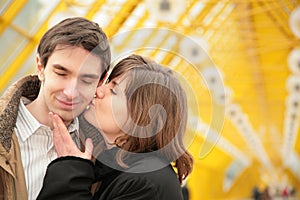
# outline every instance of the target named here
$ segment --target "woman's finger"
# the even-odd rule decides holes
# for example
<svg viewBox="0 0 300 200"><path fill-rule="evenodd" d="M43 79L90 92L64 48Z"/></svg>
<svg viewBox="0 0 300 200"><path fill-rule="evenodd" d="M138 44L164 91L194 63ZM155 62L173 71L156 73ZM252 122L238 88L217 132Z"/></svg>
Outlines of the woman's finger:
<svg viewBox="0 0 300 200"><path fill-rule="evenodd" d="M53 129L53 141L55 146L60 146L55 144L62 142L61 141L62 139L60 134L58 130L57 123L55 118L54 113L50 112L49 114L51 121Z"/></svg>
<svg viewBox="0 0 300 200"><path fill-rule="evenodd" d="M57 153L58 157L65 156L66 154L66 145L65 147L64 142L59 125L60 120L58 116L52 113L50 113L50 116L52 120L53 126L53 141L55 149Z"/></svg>
<svg viewBox="0 0 300 200"><path fill-rule="evenodd" d="M63 141L68 143L72 141L73 141L68 130L66 126L60 117L56 114L54 114L54 122L57 128L58 132L58 133L62 139Z"/></svg>
<svg viewBox="0 0 300 200"><path fill-rule="evenodd" d="M53 114L52 117L54 130L53 128L53 139L56 152L59 157L64 156L72 156L72 155L76 156L77 154L73 153L75 152L77 153L79 151L76 145L72 139L67 128L60 117L56 114Z"/></svg>
<svg viewBox="0 0 300 200"><path fill-rule="evenodd" d="M92 140L88 138L86 141L86 148L84 153L79 150L72 138L66 126L62 120L58 115L53 113L49 113L53 126L53 140L55 149L57 153L58 157L67 156L73 156L80 157L86 159L90 159L92 158L93 146Z"/></svg>
<svg viewBox="0 0 300 200"><path fill-rule="evenodd" d="M86 158L87 159L91 160L93 151L93 146L92 139L88 138L87 137L85 144L85 150L84 154Z"/></svg>

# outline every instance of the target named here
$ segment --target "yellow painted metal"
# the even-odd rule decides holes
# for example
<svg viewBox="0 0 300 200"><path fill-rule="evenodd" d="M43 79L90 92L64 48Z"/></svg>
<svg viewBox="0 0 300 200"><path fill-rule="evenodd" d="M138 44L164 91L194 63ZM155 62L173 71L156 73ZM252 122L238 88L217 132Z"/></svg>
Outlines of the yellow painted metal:
<svg viewBox="0 0 300 200"><path fill-rule="evenodd" d="M300 132L299 134L300 130L298 130L297 134L294 148L296 153L299 155L300 155Z"/></svg>
<svg viewBox="0 0 300 200"><path fill-rule="evenodd" d="M171 30L179 31L179 30L176 30L177 27L177 29L184 26L181 24L183 23L183 19L186 17L185 12L178 17L177 23L169 25ZM168 32L166 36L164 38L158 45L159 46L164 46L165 42L167 42L169 37L171 36L171 33ZM171 60L174 55L175 54L166 54L166 58L162 61L163 64L167 64L166 61L171 61ZM197 2L198 1L192 1L188 6L186 9L186 12L189 12L192 8ZM189 29L186 29L188 28L180 30L180 31L181 34L184 35L188 32ZM151 53L151 57L155 57L155 56L159 51L160 50L156 50ZM178 48L178 43L173 47Z"/></svg>
<svg viewBox="0 0 300 200"><path fill-rule="evenodd" d="M233 28L234 29L232 21L234 21L233 16L233 11L230 11L226 17L219 21L218 22L218 27L214 27L213 30L213 34L212 34L208 37L206 39L208 42L211 49L217 49L222 41L227 40L228 42L229 38L230 38L231 41L236 39L237 38L233 38L228 35L225 34L230 28L231 32ZM203 32L207 32L208 29L212 29L208 27L203 27ZM212 51L211 54L213 54L216 52ZM238 32L236 29L236 34L238 34Z"/></svg>
<svg viewBox="0 0 300 200"><path fill-rule="evenodd" d="M151 43L151 41L157 34L159 32L158 29L153 29L153 30L149 36L142 42L140 46L143 47L143 46L147 46L147 44ZM183 14L181 16L180 15L176 24L172 24L170 28L172 30L176 30L173 28L177 27L177 25L181 23L183 18L187 15ZM166 42L170 35L168 32L160 44L157 45L158 48L164 44ZM189 3L188 8L186 10L187 13L197 1L195 0L190 2ZM150 56L154 58L155 56L158 52L158 50L153 50ZM164 23L159 23L158 21L158 28L160 27L164 27ZM171 56L170 54L166 54L167 57ZM162 61L162 64L166 64L165 61ZM169 62L171 59L172 58L168 58Z"/></svg>
<svg viewBox="0 0 300 200"><path fill-rule="evenodd" d="M269 125L269 122L267 121L268 117L267 118L268 112L269 114L265 93L266 95L265 89L263 83L263 78L260 74L260 70L262 69L260 63L259 52L255 51L257 43L249 42L246 41L244 45L244 52L245 52L249 62L252 67L251 66L251 71L253 79L253 83L255 84L255 89L257 93L258 103L260 107L262 115L262 123ZM250 16L245 16L245 17L238 20L238 22L242 28L241 32L242 31L247 31L251 39L252 38L257 38L256 33L254 25L254 19ZM241 13L249 13L249 9L251 5L243 4L239 4L237 9L239 9ZM248 49L254 49L254 51L248 51Z"/></svg>
<svg viewBox="0 0 300 200"><path fill-rule="evenodd" d="M206 200L215 199L221 199L225 193L222 189L223 185L223 181L226 169L225 167L220 170L219 166L228 166L232 160L232 158L221 151L216 147L205 157L199 160L199 152L202 145L205 139L200 137L196 136L192 144L189 148L189 151L193 154L195 164L192 173L189 177L187 183L188 187L190 190L190 200L197 200L202 199Z"/></svg>
<svg viewBox="0 0 300 200"><path fill-rule="evenodd" d="M95 0L92 5L91 5L89 10L85 16L86 18L91 19L93 18L95 14L99 11L104 4L105 4L106 0Z"/></svg>
<svg viewBox="0 0 300 200"><path fill-rule="evenodd" d="M244 23L239 24L240 28L235 30L235 26L238 27L235 23L236 19L255 16L263 13L264 9L272 10L274 8L266 8L258 7L248 12L236 8L232 11L236 14L228 16L227 21L217 27L213 27L214 22L207 27L204 27L204 33L212 29L217 32L211 35L206 35L211 45L211 54L217 65L221 67L226 72L228 85L235 87L234 94L236 98L232 100L240 103L244 111L253 115L249 115L251 122L255 122L254 129L259 130L257 124L272 127L273 122L281 124L282 115L279 121L269 121L283 111L271 114L273 110L279 107L278 103L269 109L268 103L263 104L264 109L259 102L259 98L264 98L264 102L270 100L268 92L268 88L272 86L268 79L279 79L279 74L269 74L272 70L276 71L280 68L286 67L286 58L281 57L285 54L284 50L289 47L294 39L290 38L286 41L281 43L282 47L278 44L274 46L279 41L277 37L281 38L280 33L272 31L273 34L266 33L269 23L266 19L252 18L251 22L259 25L264 23L266 27L259 27L262 31L255 29L250 30L246 28ZM250 197L251 193L251 187L257 184L265 186L271 183L261 179L264 175L260 169L255 167L255 165L261 166L261 164L257 161L247 169L237 180L230 191L226 193L219 191L218 185L215 181L211 181L212 177L206 179L205 177L215 174L219 178L218 172L224 169L226 165L220 163L218 171L212 171L209 163L205 163L194 171L197 175L192 174L188 183L191 188L191 192L197 196L192 195L192 199L220 199L241 198ZM242 143L241 138L236 136L237 132L225 125L223 135L236 145L243 151L249 151L246 147L245 143ZM280 158L280 142L277 146L271 141L275 134L270 135L266 132L267 143L262 139L266 148L270 150L272 158ZM258 40L265 35L267 40L270 40L271 48L267 45L261 45ZM294 174L290 172L291 184L295 185L299 185L299 180L296 180ZM265 68L274 60L282 60L276 66ZM274 49L278 50L278 58L272 56L270 51ZM210 196L207 196L211 188L206 188L207 185L214 188L215 196L211 192ZM278 90L274 85L273 89L277 92L272 95L280 96L285 94L278 94ZM261 64L257 65L261 61L261 56L269 60ZM282 72L277 71L283 75L287 73L287 69L282 69ZM282 163L276 161L276 167L282 167ZM248 62L248 60L252 60L256 55L256 62ZM231 22L227 29L222 25ZM267 115L261 114L261 109L266 111ZM261 95L259 90L262 90L263 96L259 97ZM249 84L248 89L246 91L246 84ZM208 164L209 167L205 168L204 165ZM203 175L198 171L203 170ZM256 85L251 89L250 85ZM243 183L246 178L247 184ZM260 80L256 79L258 74ZM238 2L245 4L245 2L235 1ZM249 0L247 3L252 2L257 3ZM247 54L246 49L250 50ZM265 69L268 74L265 75ZM219 153L218 158L222 156ZM197 168L197 162L195 167Z"/></svg>
<svg viewBox="0 0 300 200"><path fill-rule="evenodd" d="M26 38L29 39L31 38L31 35L22 29L17 26L13 24L8 25L15 31Z"/></svg>
<svg viewBox="0 0 300 200"><path fill-rule="evenodd" d="M56 11L65 6L65 3L61 0L57 5L55 9L53 11L46 19L42 25L32 36L29 40L27 45L25 46L17 57L3 73L0 80L0 91L4 90L3 89L9 82L13 76L22 66L28 57L35 50L37 43L38 45L39 40L46 31L48 28L48 22L49 20Z"/></svg>
<svg viewBox="0 0 300 200"><path fill-rule="evenodd" d="M207 4L203 10L195 17L196 18L189 23L192 24L202 21L203 17L205 17L208 12L213 8L213 5L211 4ZM185 16L185 14L182 14L179 18L176 24L172 25L171 24L171 29L175 29L182 26L183 20ZM188 34L195 31L195 27L191 26L190 28L185 28L181 30L181 34L189 36L188 35ZM171 61L174 56L174 54L166 54L165 58L162 61L163 64L167 65ZM197 2L198 1L192 1L189 5L186 12L189 12ZM163 46L164 44L167 40L170 35L167 35L158 46ZM178 50L178 46L180 42L179 40L176 45L175 43L174 50L175 52L177 48ZM154 51L151 56L154 58L158 51Z"/></svg>
<svg viewBox="0 0 300 200"><path fill-rule="evenodd" d="M20 10L24 7L28 0L14 0L4 12L0 18L0 36L6 28L11 24L13 20Z"/></svg>
<svg viewBox="0 0 300 200"><path fill-rule="evenodd" d="M138 21L132 29L133 31L130 32L126 37L122 43L118 46L116 46L116 50L119 52L122 52L123 49L126 48L126 47L129 43L134 41L133 35L134 36L136 31L134 30L136 30L143 27L143 23L144 23L147 18L148 20L149 14L148 12L144 12L140 19Z"/></svg>
<svg viewBox="0 0 300 200"><path fill-rule="evenodd" d="M127 0L122 6L117 15L113 17L112 21L111 21L109 26L105 29L106 34L110 37L111 37L115 34L116 34L119 29L126 20L131 13L136 7L140 2L139 0Z"/></svg>
<svg viewBox="0 0 300 200"><path fill-rule="evenodd" d="M201 1L204 7L194 20L188 19L191 25L187 26L182 19L175 24L163 23L157 23L157 28L168 28L187 35L194 33L203 34L210 47L210 55L213 61L224 73L224 84L233 90L233 103L238 103L257 133L276 169L278 169L274 175L279 177L278 180L283 180L286 175L289 183L296 187L296 191L300 191L300 181L294 173L284 166L281 157L284 118L286 110L285 104L287 95L286 80L291 73L287 65L287 57L291 49L300 46L300 40L294 36L289 29L288 22L289 15L294 8L299 5L300 1L282 0L278 1L270 0L209 0ZM268 185L270 178L263 174L262 166L248 146L246 140L241 136L240 131L233 125L229 119L225 119L224 126L221 136L248 156L253 159L253 163L235 180L230 190L226 192L222 190L222 186L226 169L232 161L232 157L229 153L219 149L218 145L203 159L198 158L200 148L205 138L198 136L190 147L195 159L195 168L188 181L192 200L229 199L239 199L250 197L252 186L257 185L262 188ZM0 78L0 90L8 83L10 78L18 71L35 47L41 34L47 29L47 25L41 26L42 30L32 37L24 33L15 26L10 24L14 15L8 11L5 16L1 16L1 29L4 22L11 28L30 40L28 45ZM211 95L193 72L185 61L181 60L174 69L184 75L190 82L194 90L198 96L200 117L205 122L209 122L212 108ZM126 1L107 28L107 32L110 37L118 33L137 5L144 1ZM91 19L107 1L99 1L95 0L86 15L87 18ZM153 14L145 11L142 16L136 16L138 19L133 29L143 28L143 23ZM134 30L118 48L125 48L130 42L134 42ZM149 44L157 35L158 31L154 30L143 42L141 46ZM174 54L167 53L161 62L167 65L172 62ZM300 156L300 139L299 131L293 148ZM232 5L233 9L226 18L222 18L225 9ZM216 5L221 3L225 4L216 14L212 14ZM210 13L214 16L208 24L202 23ZM174 52L178 49L179 40L173 47ZM158 57L160 52L156 51L150 57ZM189 7L182 17L186 17L190 11ZM200 1L187 1L192 5ZM161 42L156 48L162 47L165 43ZM247 10L244 6L249 5L253 5ZM168 35L162 39L168 41Z"/></svg>
<svg viewBox="0 0 300 200"><path fill-rule="evenodd" d="M218 26L212 26L214 27L207 25L203 25L201 26L203 20L204 20L208 13L214 9L214 7L210 7L205 9L205 13L200 15L197 17L197 21L194 23L200 26L202 30L201 32L201 36L204 37L208 31L212 32L213 34L216 33L221 24L220 23L224 22L225 19L224 18L221 22L221 18L220 16L224 14L225 10L227 9L229 4L232 4L228 2L229 3L223 3L218 6L218 10L210 20L209 24L215 24ZM206 38L208 39L213 36L208 35L208 36L204 38Z"/></svg>
<svg viewBox="0 0 300 200"><path fill-rule="evenodd" d="M174 55L169 53L170 54L166 54L165 58L163 59L162 63L167 65L172 59ZM205 8L203 12L205 14L201 14L199 15L194 19L199 20L199 18L206 16L205 13L208 13L213 7L211 4L210 6ZM223 108L216 105L212 105L214 106L214 112L218 113L222 113L223 112ZM200 79L202 77L197 77L198 79L194 81L190 80L190 77L189 79L191 83L191 85L195 86L199 85ZM188 32L192 32L195 30L187 28L182 32L188 35L190 33ZM219 124L213 124L217 121L219 121L220 120L216 120L212 125L211 123L212 128L220 129ZM193 72L189 70L186 70L185 73L186 73L185 76L189 76L189 74L197 73L198 72ZM157 46L163 46L163 42L167 40L166 39L168 36L168 34L160 45ZM179 41L174 47L174 51L176 51L177 46L178 48ZM199 88L194 88L194 92L195 91L201 91L201 89L199 90ZM203 116L204 118L207 117L209 112L207 112L206 115ZM158 52L154 52L152 56L153 56ZM182 67L182 63L180 63L179 66ZM224 9L226 5L224 5L222 10ZM190 23L192 24L195 22L193 21ZM200 107L200 111L202 109L204 109ZM209 119L205 119L208 121L209 121ZM189 68L185 68L183 69L187 69ZM222 117L221 114L220 117ZM180 19L179 22L180 24ZM217 116L219 116L218 114ZM178 27L178 24L177 25ZM202 89L203 91L203 88Z"/></svg>
<svg viewBox="0 0 300 200"><path fill-rule="evenodd" d="M182 33L183 34L187 36L190 34L191 34L195 33L195 29L198 28L194 25L200 24L202 24L201 23L203 19L209 12L213 7L213 5L209 4L207 5L209 6L205 6L205 7L201 12L200 14L195 17L196 18L189 23L191 23L191 27L187 28L184 29ZM167 65L172 59L174 55L170 54L167 54L163 60L162 59L162 63ZM180 23L175 25L174 24L174 28L183 25L180 25L181 21L182 23L182 18L177 22ZM180 42L179 40L178 43L174 45L174 50L178 49L178 46ZM202 33L203 34L205 33L208 28L205 30L204 28ZM195 4L190 4L190 10L194 5ZM162 41L166 41L167 40L167 36L166 38ZM156 52L154 52L153 55L154 56ZM223 10L225 6L226 5L224 5ZM184 16L185 15L181 16L184 17ZM196 3L195 1L194 3ZM202 36L204 35L200 35Z"/></svg>
<svg viewBox="0 0 300 200"><path fill-rule="evenodd" d="M269 10L266 10L267 15L271 18L273 22L278 28L278 30L280 30L282 34L286 36L287 38L291 38L292 36L292 35L289 28L287 23L285 22L288 21L288 16L284 15L280 12L282 10L279 4L275 2L269 3L271 2L266 2L261 1L256 3L259 4L260 7L265 7Z"/></svg>
<svg viewBox="0 0 300 200"><path fill-rule="evenodd" d="M172 30L176 31L176 27L182 27L183 20L186 16L186 14L185 13L187 13L190 11L197 2L198 1L193 1L189 2L187 9L186 7L186 12L184 13L179 16L176 24L171 24L169 28ZM162 64L166 65L171 61L174 56L175 55L169 52L165 54L165 56L161 62ZM140 46L144 46L151 41L152 38L156 36L157 31L153 31L148 37L148 38L144 40L144 43ZM172 34L169 33L168 32L157 46L160 47L160 46L164 46L165 43ZM150 55L150 57L153 57L153 59L160 50L158 50L159 48L158 49L153 51ZM178 48L180 42L178 41L173 47L173 51L176 52L177 52ZM182 31L181 29L181 34L185 35L184 34L191 29L183 29ZM163 27L163 24L165 23L158 23L158 27ZM178 39L181 40L181 38Z"/></svg>

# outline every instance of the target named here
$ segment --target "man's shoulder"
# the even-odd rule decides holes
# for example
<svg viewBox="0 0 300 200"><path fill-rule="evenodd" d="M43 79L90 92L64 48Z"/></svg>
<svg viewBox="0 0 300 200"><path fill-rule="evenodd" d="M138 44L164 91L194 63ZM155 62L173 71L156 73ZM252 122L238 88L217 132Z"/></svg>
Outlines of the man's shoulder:
<svg viewBox="0 0 300 200"><path fill-rule="evenodd" d="M31 100L35 99L37 96L39 92L40 86L40 82L37 75L28 75L26 76L21 78L16 81L16 82L9 86L7 88L3 93L2 97L1 95L1 100L8 100L13 98L17 98L20 99L22 95L23 96Z"/></svg>

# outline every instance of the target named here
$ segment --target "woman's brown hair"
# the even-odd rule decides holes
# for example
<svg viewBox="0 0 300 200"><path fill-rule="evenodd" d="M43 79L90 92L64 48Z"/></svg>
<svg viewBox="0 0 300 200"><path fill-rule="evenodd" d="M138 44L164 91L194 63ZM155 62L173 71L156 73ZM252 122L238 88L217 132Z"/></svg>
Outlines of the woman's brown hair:
<svg viewBox="0 0 300 200"><path fill-rule="evenodd" d="M111 80L122 75L127 79L125 93L127 99L129 118L128 122L124 128L126 135L117 138L116 145L126 151L118 151L117 157L117 161L122 167L127 165L123 162L128 152L140 153L157 152L158 156L170 162L174 162L174 167L177 168L177 172L180 183L185 179L192 169L193 161L192 157L185 148L183 142L183 138L186 131L188 110L186 94L179 81L170 69L162 66L151 60L138 55L132 55L121 60L113 69L109 77L110 81Z"/></svg>

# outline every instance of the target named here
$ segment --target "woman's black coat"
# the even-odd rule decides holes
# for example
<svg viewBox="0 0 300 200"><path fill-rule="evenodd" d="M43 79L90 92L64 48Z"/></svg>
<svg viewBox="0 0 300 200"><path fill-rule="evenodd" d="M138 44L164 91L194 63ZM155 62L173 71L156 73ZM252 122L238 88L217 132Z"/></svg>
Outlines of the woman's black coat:
<svg viewBox="0 0 300 200"><path fill-rule="evenodd" d="M145 200L149 199L154 200L179 200L183 199L180 184L176 174L170 164L156 157L144 157L131 163L130 168L125 171L120 168L114 160L117 149L105 150L98 158L95 165L90 161L72 156L59 158L53 161L48 167L44 181L43 187L37 199L42 200L52 199L59 200L89 200L93 199L98 200ZM91 186L96 181L102 182L99 189L93 196L91 193ZM109 163L109 166L104 164L102 163Z"/></svg>

